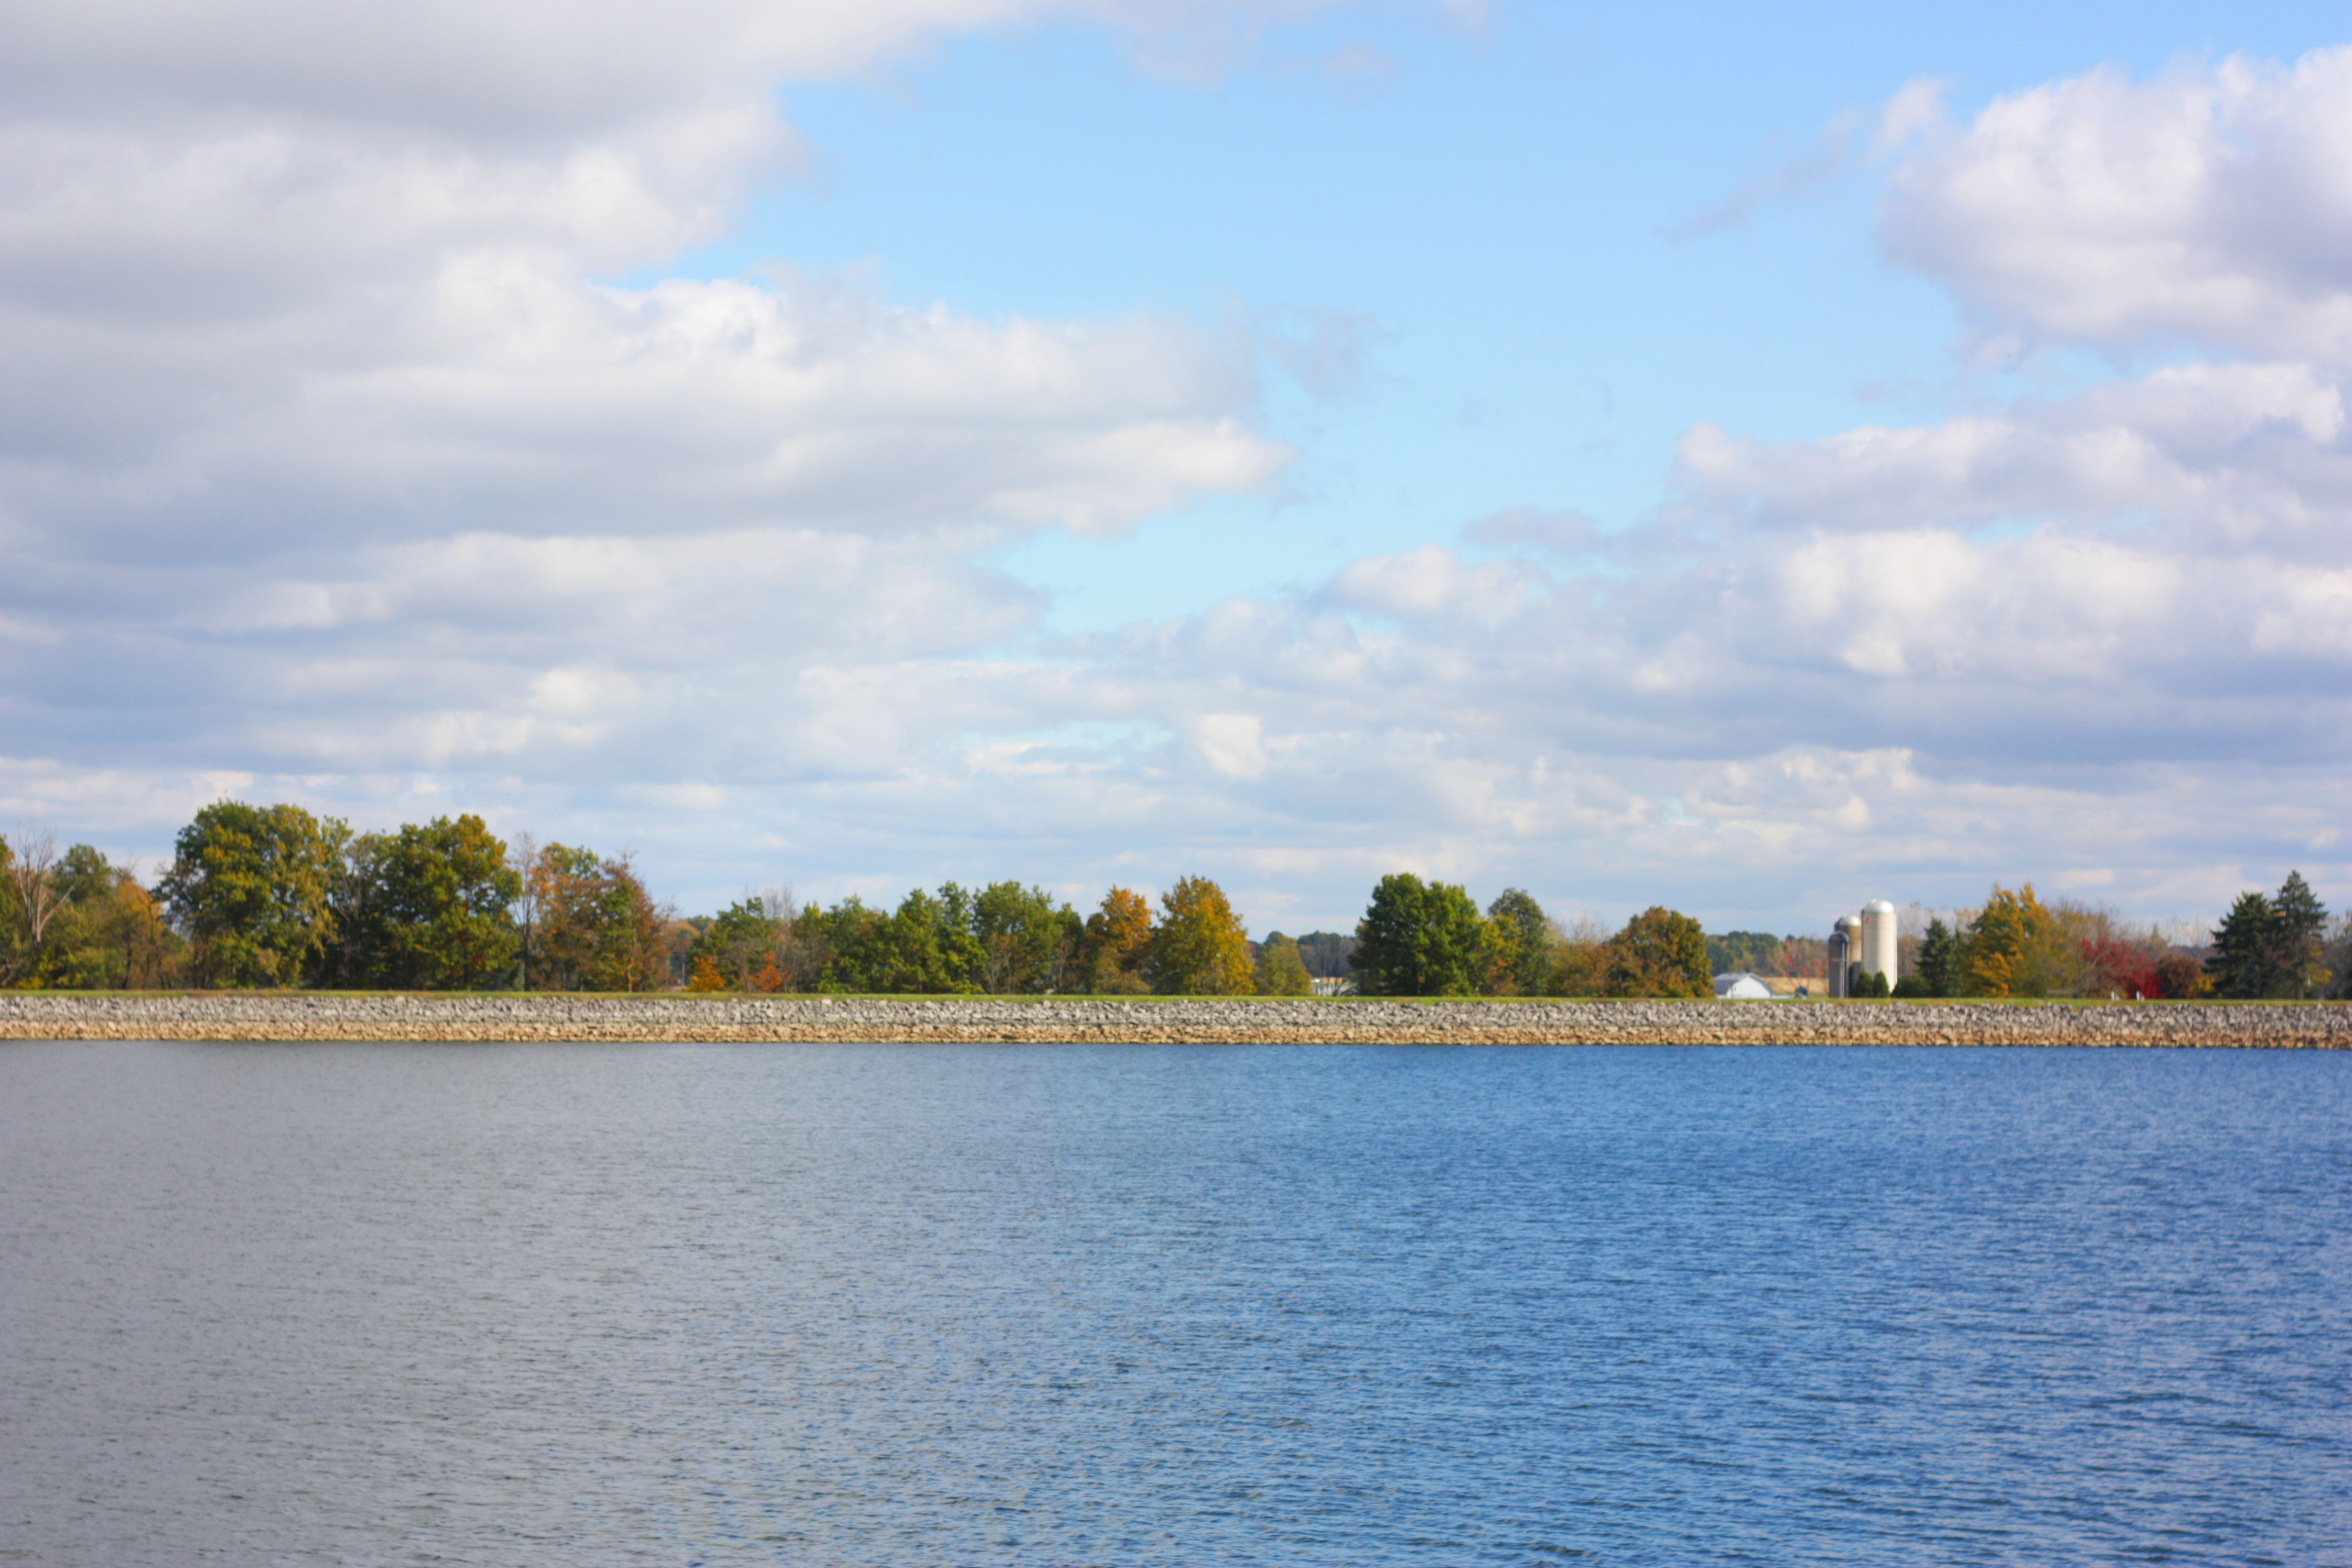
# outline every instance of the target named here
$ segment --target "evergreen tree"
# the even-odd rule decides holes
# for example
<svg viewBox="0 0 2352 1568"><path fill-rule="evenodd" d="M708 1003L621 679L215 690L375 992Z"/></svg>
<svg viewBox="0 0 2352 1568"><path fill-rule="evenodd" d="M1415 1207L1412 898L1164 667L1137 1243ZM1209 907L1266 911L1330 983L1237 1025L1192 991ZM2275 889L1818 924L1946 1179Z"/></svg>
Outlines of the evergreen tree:
<svg viewBox="0 0 2352 1568"><path fill-rule="evenodd" d="M2233 999L2257 999L2273 994L2283 982L2277 964L2276 917L2270 902L2262 893L2250 891L2241 895L2214 932L2212 952L2205 963L2217 995Z"/></svg>
<svg viewBox="0 0 2352 1568"><path fill-rule="evenodd" d="M1916 952L1914 974L1925 986L1924 994L1932 997L1948 997L1956 994L1961 973L1961 955L1955 934L1938 916L1931 919Z"/></svg>
<svg viewBox="0 0 2352 1568"><path fill-rule="evenodd" d="M2322 941L2326 922L2326 910L2297 870L2294 870L2270 901L2273 920L2271 965L2276 980L2278 996L2309 998L2325 986L2326 979Z"/></svg>

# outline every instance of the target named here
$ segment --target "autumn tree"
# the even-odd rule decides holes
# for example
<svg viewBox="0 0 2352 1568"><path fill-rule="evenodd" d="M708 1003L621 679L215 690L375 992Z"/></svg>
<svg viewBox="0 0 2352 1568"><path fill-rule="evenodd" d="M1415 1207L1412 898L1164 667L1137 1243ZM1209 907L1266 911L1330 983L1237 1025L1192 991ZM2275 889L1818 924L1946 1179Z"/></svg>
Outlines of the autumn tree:
<svg viewBox="0 0 2352 1568"><path fill-rule="evenodd" d="M130 880L90 845L76 845L59 858L53 887L59 899L36 964L26 982L45 987L91 990L124 985L130 966L125 952L118 947L113 928L119 882Z"/></svg>
<svg viewBox="0 0 2352 1568"><path fill-rule="evenodd" d="M1165 994L1244 994L1253 992L1254 982L1245 928L1220 887L1205 878L1186 877L1161 898L1161 917L1151 937L1147 967L1153 989Z"/></svg>
<svg viewBox="0 0 2352 1568"><path fill-rule="evenodd" d="M537 914L529 961L533 987L552 990L625 992L657 989L668 977L663 912L646 890L627 855L602 858L588 849L551 843L541 848L531 873Z"/></svg>
<svg viewBox="0 0 2352 1568"><path fill-rule="evenodd" d="M1261 944L1256 957L1255 983L1258 994L1300 996L1313 994L1313 982L1304 962L1297 940L1275 931Z"/></svg>
<svg viewBox="0 0 2352 1568"><path fill-rule="evenodd" d="M130 869L117 871L117 879L96 923L96 938L108 949L110 967L121 986L131 989L153 989L167 984L178 965L183 942L165 922L163 908Z"/></svg>
<svg viewBox="0 0 2352 1568"><path fill-rule="evenodd" d="M66 901L66 890L53 832L21 829L14 845L0 840L0 876L5 876L9 898L5 912L11 928L6 951L0 958L7 965L0 982L18 984L37 981L52 922Z"/></svg>
<svg viewBox="0 0 2352 1568"><path fill-rule="evenodd" d="M2210 994L2212 989L2212 977L2196 957L2181 952L2169 952L2157 961L2154 969L2159 989L2155 994L2172 1000L2195 1000Z"/></svg>
<svg viewBox="0 0 2352 1568"><path fill-rule="evenodd" d="M2051 978L2036 959L2053 922L2049 912L2042 904L2030 882L2012 891L1994 884L1990 900L1970 921L1960 966L1965 994L1982 996L2047 995Z"/></svg>
<svg viewBox="0 0 2352 1568"><path fill-rule="evenodd" d="M1704 997L1713 995L1712 977L1708 972L1705 935L1698 921L1655 905L1634 918L1609 942L1603 980L1607 994L1617 996Z"/></svg>
<svg viewBox="0 0 2352 1568"><path fill-rule="evenodd" d="M1596 996L1605 994L1611 956L1610 935L1591 915L1580 915L1569 924L1554 922L1551 932L1551 969L1545 986L1546 994L1567 996Z"/></svg>
<svg viewBox="0 0 2352 1568"><path fill-rule="evenodd" d="M42 873L28 890L27 866L15 863L5 840L0 840L0 983L38 987L90 990L161 984L173 970L181 942L163 921L159 907L130 869L112 866L94 846L76 845L58 856L43 835L19 835L31 847L26 858ZM34 942L34 924L19 918L26 892L32 893L39 940Z"/></svg>
<svg viewBox="0 0 2352 1568"><path fill-rule="evenodd" d="M332 856L330 834L342 827L331 818L323 824L298 805L260 806L224 800L203 808L177 837L175 861L162 881L165 902L191 942L191 969L200 985L233 987L291 985L302 982L306 966L321 952L333 927L328 900Z"/></svg>
<svg viewBox="0 0 2352 1568"><path fill-rule="evenodd" d="M1142 894L1114 885L1106 894L1097 910L1085 920L1081 942L1081 955L1087 989L1097 994L1133 994L1150 989L1146 969L1151 949L1153 924L1150 905Z"/></svg>
<svg viewBox="0 0 2352 1568"><path fill-rule="evenodd" d="M787 984L784 971L777 964L778 950L786 938L791 922L772 910L766 899L748 896L708 921L696 935L687 953L696 977L691 988L700 990L775 991ZM705 969L715 984L704 983Z"/></svg>
<svg viewBox="0 0 2352 1568"><path fill-rule="evenodd" d="M1368 994L1411 996L1458 996L1476 994L1479 963L1486 944L1485 921L1465 889L1449 883L1425 883L1410 872L1391 874L1381 879L1356 931L1357 944L1351 958L1360 989Z"/></svg>

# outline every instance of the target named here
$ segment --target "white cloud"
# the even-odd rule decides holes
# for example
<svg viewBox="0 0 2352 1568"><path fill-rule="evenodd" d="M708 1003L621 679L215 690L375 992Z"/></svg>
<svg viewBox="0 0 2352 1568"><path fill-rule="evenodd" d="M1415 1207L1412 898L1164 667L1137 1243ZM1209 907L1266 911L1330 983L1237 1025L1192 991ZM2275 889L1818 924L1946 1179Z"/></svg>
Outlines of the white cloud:
<svg viewBox="0 0 2352 1568"><path fill-rule="evenodd" d="M1948 283L1977 312L1993 342L2071 342L2118 349L2178 341L2257 357L2307 358L2340 369L2352 364L2352 46L2316 50L2287 68L2232 58L2216 65L2187 64L2146 83L2107 68L1996 100L1966 128L1936 141L1895 168L1883 211L1886 245L1893 257Z"/></svg>
<svg viewBox="0 0 2352 1568"><path fill-rule="evenodd" d="M2011 520L2065 517L2085 524L2121 521L2151 524L2168 548L2200 549L2214 540L2263 544L2290 555L2340 552L2342 510L2352 501L2352 451L2346 448L2342 387L2330 373L2307 363L2181 365L2052 404L2021 404L2004 412L1909 428L1860 427L1822 441L1769 444L1735 440L1710 425L1693 427L1680 445L1681 469L1706 508L1740 507L1769 526L1845 531L1944 527L1973 529Z"/></svg>

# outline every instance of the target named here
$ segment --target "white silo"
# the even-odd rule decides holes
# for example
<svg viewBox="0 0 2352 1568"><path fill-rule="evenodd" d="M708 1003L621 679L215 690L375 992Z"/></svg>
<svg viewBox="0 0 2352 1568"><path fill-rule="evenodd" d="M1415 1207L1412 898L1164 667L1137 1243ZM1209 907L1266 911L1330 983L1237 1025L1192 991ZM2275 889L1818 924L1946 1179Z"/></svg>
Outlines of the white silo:
<svg viewBox="0 0 2352 1568"><path fill-rule="evenodd" d="M1884 974L1890 988L1897 977L1898 940L1896 910L1889 900L1875 899L1864 906L1862 918L1861 948L1858 959L1863 973Z"/></svg>

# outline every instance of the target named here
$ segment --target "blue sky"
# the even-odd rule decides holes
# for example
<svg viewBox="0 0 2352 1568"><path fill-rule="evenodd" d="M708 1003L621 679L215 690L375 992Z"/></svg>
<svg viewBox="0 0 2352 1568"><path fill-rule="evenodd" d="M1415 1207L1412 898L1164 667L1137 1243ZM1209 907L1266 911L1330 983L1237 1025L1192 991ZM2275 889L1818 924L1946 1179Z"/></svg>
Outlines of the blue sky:
<svg viewBox="0 0 2352 1568"><path fill-rule="evenodd" d="M1346 926L1381 871L1406 868L1609 921L1662 901L1722 928L1815 929L1870 896L1951 906L2020 879L2150 919L2202 918L2297 866L2335 906L2352 900L2344 840L2352 665L2352 59L2339 18L2311 6L1993 6L1895 19L1882 9L978 0L609 9L586 21L520 2L423 7L372 35L279 0L236 0L197 20L171 6L30 7L0 84L0 816L152 862L208 798L294 799L367 826L475 809L501 829L635 853L655 888L693 911L779 882L811 899L1017 876L1090 904L1107 885L1217 877L1259 930Z"/></svg>

